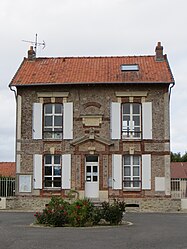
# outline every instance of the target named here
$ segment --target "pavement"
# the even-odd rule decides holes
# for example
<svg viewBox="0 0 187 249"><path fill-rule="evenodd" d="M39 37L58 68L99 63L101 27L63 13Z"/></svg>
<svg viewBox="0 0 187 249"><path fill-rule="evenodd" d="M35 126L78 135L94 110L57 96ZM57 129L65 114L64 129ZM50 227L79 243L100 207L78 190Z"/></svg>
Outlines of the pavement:
<svg viewBox="0 0 187 249"><path fill-rule="evenodd" d="M102 248L111 249L168 249L187 249L187 214L185 213L174 214L149 213L125 213L125 220L128 221L125 225L110 227L73 228L40 227L31 225L35 221L34 213L26 212L6 212L0 211L0 249L68 249L104 249Z"/></svg>

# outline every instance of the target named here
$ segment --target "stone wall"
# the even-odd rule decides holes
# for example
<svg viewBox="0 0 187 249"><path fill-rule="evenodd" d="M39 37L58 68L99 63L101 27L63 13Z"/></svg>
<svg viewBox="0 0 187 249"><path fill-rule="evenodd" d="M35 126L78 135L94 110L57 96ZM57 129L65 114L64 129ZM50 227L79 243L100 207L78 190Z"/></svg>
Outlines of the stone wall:
<svg viewBox="0 0 187 249"><path fill-rule="evenodd" d="M18 93L21 109L20 113L22 118L19 134L22 134L17 139L17 177L20 174L28 174L32 176L33 172L33 154L39 154L44 155L48 153L67 154L72 154L72 178L71 187L79 191L84 190L85 184L85 156L91 153L99 155L99 163L100 191L108 189L108 181L112 176L112 154L129 154L130 149L133 149L134 153L138 155L146 154L150 154L152 159L152 187L150 192L145 190L133 195L140 197L147 196L152 197L157 195L164 196L166 192L155 193L155 177L166 177L165 172L168 171L167 176L168 181L169 170L168 165L166 169L165 156L170 156L169 145L169 128L168 124L169 116L167 115L168 111L167 85L159 84L135 85L104 85L86 85L72 86L52 86L18 87ZM32 140L32 104L36 102L48 103L51 101L63 102L62 98L42 98L38 98L38 92L46 92L50 93L51 91L60 92L68 92L69 94L65 101L73 102L74 114L74 127L73 131L75 140L88 135L92 127L86 126L83 121L83 117L91 115L101 116L102 120L100 124L94 128L94 135L98 137L112 142L112 145L94 140L90 140L80 144L72 145L70 140L51 141L43 140ZM115 94L120 91L124 92L143 91L147 93L147 97L133 99L141 103L141 101L152 102L153 110L153 140L126 141L118 140L110 141L110 106L111 102L116 102L120 99ZM46 192L32 190L28 195L50 195L54 190ZM130 97L120 98L121 102L126 101L131 101ZM118 194L122 197L129 196L126 192ZM64 194L63 190L59 190L59 195ZM17 187L16 194L19 195ZM117 195L119 191L115 191ZM131 191L130 195L134 194Z"/></svg>
<svg viewBox="0 0 187 249"><path fill-rule="evenodd" d="M124 200L126 204L130 204L131 207L127 207L126 210L128 212L177 212L181 210L181 200L174 200L170 198L137 198L139 199L133 198L128 198L126 199L122 199ZM35 212L36 211L42 211L45 207L45 206L48 202L49 204L50 198L32 197L13 197L11 198L7 198L6 202L7 210L16 210L31 211ZM133 204L135 204L139 207L134 207Z"/></svg>

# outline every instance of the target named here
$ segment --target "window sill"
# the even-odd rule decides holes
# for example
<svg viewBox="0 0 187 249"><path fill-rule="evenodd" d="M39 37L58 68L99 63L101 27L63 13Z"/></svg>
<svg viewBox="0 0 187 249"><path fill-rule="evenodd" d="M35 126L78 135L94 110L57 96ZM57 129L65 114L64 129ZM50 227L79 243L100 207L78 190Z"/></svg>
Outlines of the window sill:
<svg viewBox="0 0 187 249"><path fill-rule="evenodd" d="M53 139L48 138L50 139L44 138L43 137L43 141L56 142L56 141L61 142L65 139L60 138L58 139L51 138Z"/></svg>
<svg viewBox="0 0 187 249"><path fill-rule="evenodd" d="M54 188L50 187L48 188L46 187L45 186L43 190L48 191L56 191L56 190L60 191L61 189L61 187L52 187Z"/></svg>
<svg viewBox="0 0 187 249"><path fill-rule="evenodd" d="M123 191L126 192L140 192L142 190L139 188L123 188Z"/></svg>
<svg viewBox="0 0 187 249"><path fill-rule="evenodd" d="M142 139L140 138L122 138L122 141L142 141Z"/></svg>

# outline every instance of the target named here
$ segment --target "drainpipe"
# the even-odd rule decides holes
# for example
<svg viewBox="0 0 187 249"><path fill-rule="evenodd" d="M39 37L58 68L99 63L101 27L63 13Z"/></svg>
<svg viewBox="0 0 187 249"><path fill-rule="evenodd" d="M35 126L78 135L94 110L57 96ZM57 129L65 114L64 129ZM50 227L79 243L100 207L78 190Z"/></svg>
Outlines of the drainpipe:
<svg viewBox="0 0 187 249"><path fill-rule="evenodd" d="M17 113L16 116L16 132L15 137L16 135L15 144L15 156L16 170L16 181L18 181L17 178ZM16 101L16 106L17 104L17 92L15 88L14 90L10 84L9 86L10 90L14 92L15 99ZM17 189L16 187L15 190L15 194L16 196ZM16 109L16 114L17 112L17 107Z"/></svg>

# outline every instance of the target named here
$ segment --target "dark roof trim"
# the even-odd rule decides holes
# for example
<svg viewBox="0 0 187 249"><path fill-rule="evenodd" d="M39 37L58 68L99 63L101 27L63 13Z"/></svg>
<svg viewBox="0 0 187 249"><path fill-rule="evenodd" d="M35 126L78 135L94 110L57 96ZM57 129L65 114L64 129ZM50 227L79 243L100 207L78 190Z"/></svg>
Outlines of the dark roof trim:
<svg viewBox="0 0 187 249"><path fill-rule="evenodd" d="M116 84L120 84L118 85L123 84L166 84L170 85L171 84L175 84L174 80L173 82L90 82L74 83L53 83L55 82L51 83L42 83L26 84L21 84L15 85L17 84L11 84L10 82L10 86L18 87L35 86L47 86L64 85L92 85L96 84L94 85L98 85L107 84L105 85L111 84L109 85Z"/></svg>

